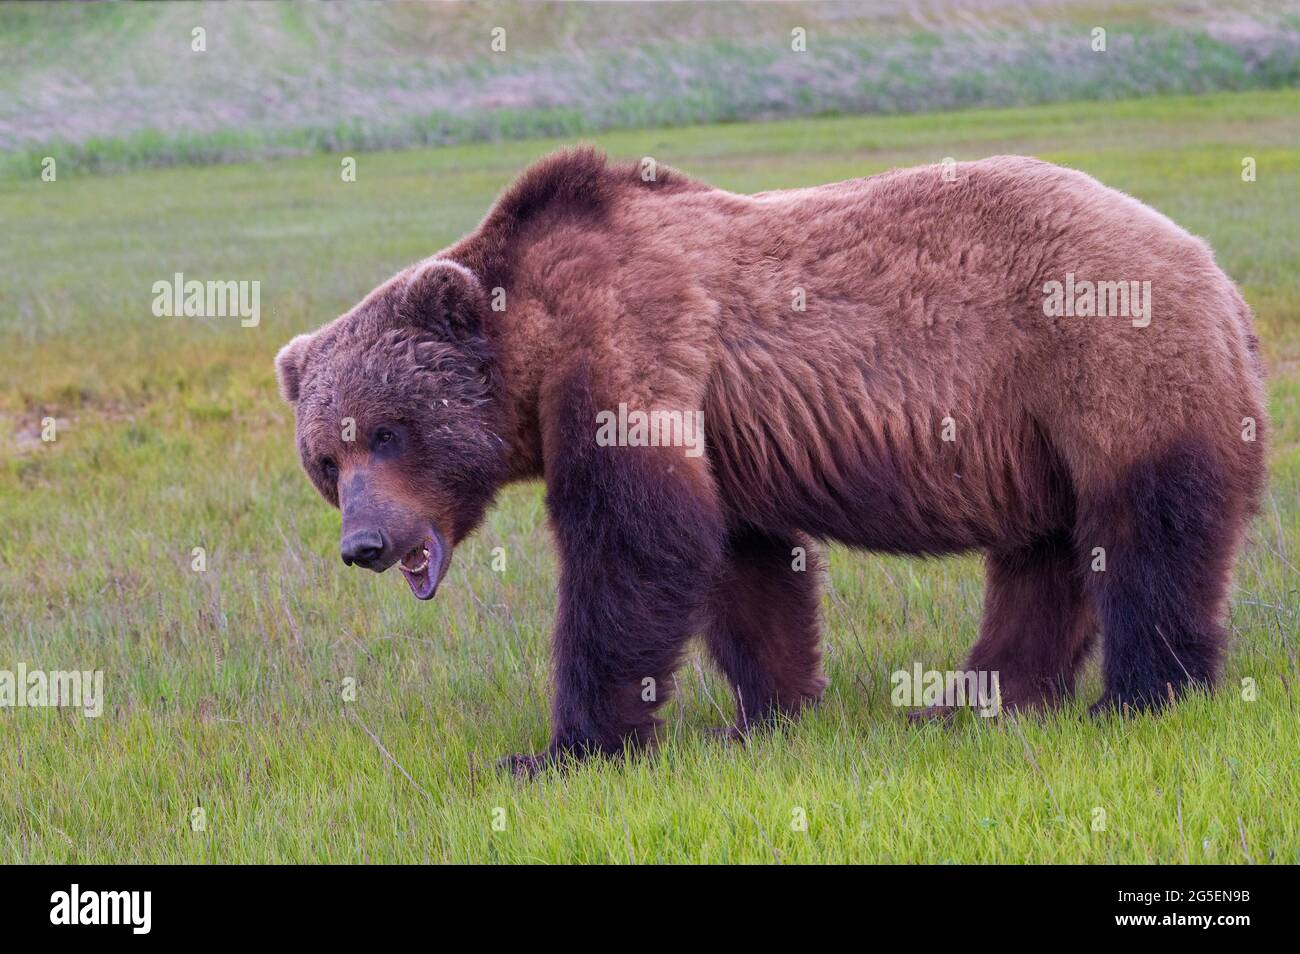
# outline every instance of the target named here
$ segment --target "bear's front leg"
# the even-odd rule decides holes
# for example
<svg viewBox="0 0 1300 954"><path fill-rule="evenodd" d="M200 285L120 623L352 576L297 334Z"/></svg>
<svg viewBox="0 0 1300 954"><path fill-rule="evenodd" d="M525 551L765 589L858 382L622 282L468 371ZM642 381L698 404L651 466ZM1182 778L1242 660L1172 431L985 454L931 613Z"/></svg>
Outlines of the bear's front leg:
<svg viewBox="0 0 1300 954"><path fill-rule="evenodd" d="M772 535L747 526L734 530L728 540L723 569L713 593L705 642L736 696L736 723L723 734L730 738L743 738L752 727L772 724L782 717L792 717L821 698L826 683L821 664L820 580L825 570L812 541L798 534Z"/></svg>
<svg viewBox="0 0 1300 954"><path fill-rule="evenodd" d="M557 620L553 638L552 740L544 754L511 757L504 762L517 773L530 775L551 763L601 754L615 756L653 741L656 710L666 701L684 645L699 625L707 596L722 557L725 536L708 469L702 457L688 457L681 447L600 446L595 439L595 408L588 406L546 435L547 504L558 547L561 571Z"/></svg>

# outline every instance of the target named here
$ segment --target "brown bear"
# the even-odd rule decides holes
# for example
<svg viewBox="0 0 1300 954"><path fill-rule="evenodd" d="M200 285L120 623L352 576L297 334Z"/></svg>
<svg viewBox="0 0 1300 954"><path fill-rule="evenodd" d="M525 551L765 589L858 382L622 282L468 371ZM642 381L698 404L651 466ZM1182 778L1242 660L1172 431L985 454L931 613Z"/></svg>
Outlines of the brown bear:
<svg viewBox="0 0 1300 954"><path fill-rule="evenodd" d="M609 163L594 149L557 152L526 169L469 237L392 277L341 318L286 345L276 361L283 396L295 406L300 460L323 497L342 510L342 560L380 572L398 563L416 597L430 599L446 571L453 547L475 528L503 483L541 477L562 571L553 642L553 740L541 756L511 756L515 769L530 772L556 758L620 752L649 741L686 641L699 634L737 695L737 729L796 712L821 694L818 540L895 554L985 553L987 599L970 669L999 672L1004 707L1050 706L1068 695L1098 629L1102 635L1104 695L1095 709L1147 709L1214 681L1222 653L1231 566L1263 487L1266 461L1262 374L1248 308L1205 244L1145 205L1078 172L1019 156L909 169L829 185L740 196L663 169Z"/></svg>

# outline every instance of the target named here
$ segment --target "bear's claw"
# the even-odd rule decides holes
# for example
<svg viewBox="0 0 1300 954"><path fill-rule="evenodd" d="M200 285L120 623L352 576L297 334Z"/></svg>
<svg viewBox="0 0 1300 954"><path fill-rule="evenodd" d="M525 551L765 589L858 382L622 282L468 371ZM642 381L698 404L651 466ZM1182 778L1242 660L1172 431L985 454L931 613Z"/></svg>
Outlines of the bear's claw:
<svg viewBox="0 0 1300 954"><path fill-rule="evenodd" d="M498 770L510 772L515 778L529 780L535 778L551 765L554 760L547 754L513 754L502 757L497 763Z"/></svg>
<svg viewBox="0 0 1300 954"><path fill-rule="evenodd" d="M705 730L708 736L718 741L742 744L748 744L750 733L748 729L732 725L734 726L714 727Z"/></svg>
<svg viewBox="0 0 1300 954"><path fill-rule="evenodd" d="M906 715L909 725L920 726L931 723L947 725L952 723L956 710L951 706L933 705L922 709L907 712Z"/></svg>

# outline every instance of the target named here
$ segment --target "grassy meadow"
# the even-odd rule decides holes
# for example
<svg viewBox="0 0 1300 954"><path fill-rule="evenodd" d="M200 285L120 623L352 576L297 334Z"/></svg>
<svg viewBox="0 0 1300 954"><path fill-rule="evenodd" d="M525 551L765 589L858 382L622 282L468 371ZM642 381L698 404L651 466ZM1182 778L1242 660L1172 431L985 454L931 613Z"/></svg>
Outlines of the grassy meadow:
<svg viewBox="0 0 1300 954"><path fill-rule="evenodd" d="M235 1L53 5L0 4L0 175L32 176L44 156L58 154L66 168L92 171L225 162L318 152L360 151L548 136L588 136L605 130L839 114L885 114L1300 86L1300 0L1006 0L893 0L822 2L545 3L496 0L468 3L251 3ZM1094 30L1105 30L1104 49L1097 48Z"/></svg>
<svg viewBox="0 0 1300 954"><path fill-rule="evenodd" d="M827 118L605 133L593 139L618 158L652 156L723 188L746 191L815 184L911 164L1020 151L1080 168L1148 202L1209 241L1254 308L1271 376L1272 486L1238 571L1231 625L1234 641L1221 691L1189 700L1162 717L1092 722L1081 713L1099 690L1091 670L1078 705L1048 719L911 727L889 698L893 670L956 667L975 638L982 592L978 558L916 562L831 550L827 698L801 722L735 747L707 735L731 714L726 686L693 654L681 670L660 750L648 757L520 782L492 770L498 755L539 749L546 741L548 638L557 582L539 485L511 488L477 536L460 548L437 600L419 605L400 578L345 569L337 557L338 514L319 499L297 467L290 411L277 396L271 358L289 337L335 316L394 271L470 230L499 189L526 163L558 143L539 140L357 155L357 181L342 182L338 153L231 165L0 182L0 668L103 669L107 703L99 719L70 710L0 709L0 862L1300 862L1300 213L1300 91L1284 90L890 117ZM189 278L261 281L261 324L152 316L152 284L178 272ZM1258 180L1242 182L1242 157L1254 157ZM43 419L55 419L57 440L41 441ZM492 548L506 550L505 572L492 570ZM206 569L193 570L193 548L205 548Z"/></svg>

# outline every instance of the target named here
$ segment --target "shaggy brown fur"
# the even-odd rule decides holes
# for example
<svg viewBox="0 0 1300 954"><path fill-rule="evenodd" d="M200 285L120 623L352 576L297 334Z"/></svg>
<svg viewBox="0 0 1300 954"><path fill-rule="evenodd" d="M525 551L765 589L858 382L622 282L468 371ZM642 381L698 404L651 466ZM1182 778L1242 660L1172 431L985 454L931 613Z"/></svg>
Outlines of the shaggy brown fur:
<svg viewBox="0 0 1300 954"><path fill-rule="evenodd" d="M1221 653L1230 568L1265 478L1265 416L1249 310L1206 246L1148 207L1077 172L1020 157L911 169L809 189L736 196L660 169L655 182L588 149L553 154L524 172L471 236L382 285L348 315L286 347L278 362L285 397L296 403L303 463L329 501L359 473L356 526L385 547L365 564L381 570L406 552L427 522L451 546L473 528L502 482L542 477L561 559L552 744L543 757L613 751L649 740L685 641L699 632L738 693L740 725L798 710L822 692L816 554L801 572L792 554L812 537L885 552L935 555L982 549L988 561L985 615L969 667L1000 670L1004 705L1048 705L1067 695L1100 623L1104 654L1105 706L1150 707L1187 688L1212 683ZM707 452L694 458L673 447L598 446L595 415L623 404L635 410L703 411ZM1149 326L1124 317L1047 316L1044 289L1071 273L1076 281L1151 281ZM402 423L403 449L385 460L365 437L384 420ZM346 414L360 423L355 447L341 446L335 431ZM1243 440L1245 418L1256 422L1256 440Z"/></svg>

